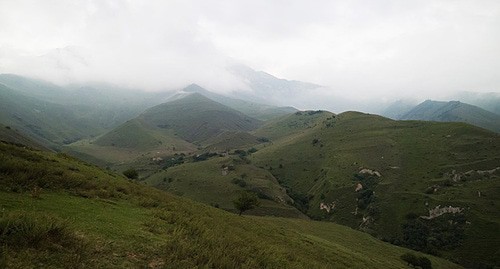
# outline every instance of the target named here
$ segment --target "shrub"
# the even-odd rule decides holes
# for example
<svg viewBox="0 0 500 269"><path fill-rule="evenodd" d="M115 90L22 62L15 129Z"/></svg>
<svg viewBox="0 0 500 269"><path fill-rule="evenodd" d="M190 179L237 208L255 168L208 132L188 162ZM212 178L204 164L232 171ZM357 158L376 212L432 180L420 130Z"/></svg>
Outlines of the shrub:
<svg viewBox="0 0 500 269"><path fill-rule="evenodd" d="M419 267L423 269L432 269L432 265L430 260L426 257L423 256L419 257L416 256L410 253L406 253L401 256L401 259L405 261L410 265L415 267Z"/></svg>
<svg viewBox="0 0 500 269"><path fill-rule="evenodd" d="M246 155L247 157L247 152L243 150L237 149L239 150L235 150L234 153L235 154L239 156L241 158L245 157Z"/></svg>
<svg viewBox="0 0 500 269"><path fill-rule="evenodd" d="M243 188L246 187L247 184L245 180L241 178L234 178L230 181L234 184L238 185Z"/></svg>
<svg viewBox="0 0 500 269"><path fill-rule="evenodd" d="M414 255L410 253L406 253L401 256L401 258L402 260L408 263L408 265L416 266L418 263L418 258Z"/></svg>
<svg viewBox="0 0 500 269"><path fill-rule="evenodd" d="M269 138L264 137L260 137L256 139L258 140L256 141L264 143L269 142L270 142Z"/></svg>
<svg viewBox="0 0 500 269"><path fill-rule="evenodd" d="M260 204L257 196L255 193L247 192L242 192L239 197L235 200L234 199L233 203L235 207L239 212L240 216L243 212L254 208Z"/></svg>
<svg viewBox="0 0 500 269"><path fill-rule="evenodd" d="M195 162L204 161L210 158L219 155L216 153L207 152L199 155L193 156L193 161Z"/></svg>
<svg viewBox="0 0 500 269"><path fill-rule="evenodd" d="M432 269L432 265L430 260L426 257L422 256L418 258L418 265L423 269Z"/></svg>
<svg viewBox="0 0 500 269"><path fill-rule="evenodd" d="M135 169L131 168L126 170L122 173L128 178L131 179L137 179L139 175L138 176L138 172Z"/></svg>

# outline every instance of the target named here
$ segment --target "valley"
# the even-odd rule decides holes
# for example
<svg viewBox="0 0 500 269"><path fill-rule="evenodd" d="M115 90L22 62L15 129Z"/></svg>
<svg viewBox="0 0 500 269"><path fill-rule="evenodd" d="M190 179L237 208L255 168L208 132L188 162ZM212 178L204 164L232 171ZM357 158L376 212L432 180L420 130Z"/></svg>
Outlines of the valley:
<svg viewBox="0 0 500 269"><path fill-rule="evenodd" d="M103 90L98 100L108 100L101 105L91 100L82 101L82 106L69 105L62 94L78 94L49 84L18 77L0 76L2 100L0 141L2 163L0 169L2 220L3 260L22 269L38 262L53 268L59 263L68 265L76 262L83 267L161 267L188 268L194 267L241 268L302 268L307 265L316 268L404 268L406 264L400 257L407 253L428 257L435 268L483 268L498 266L500 170L500 136L494 127L497 115L474 108L470 110L489 117L484 130L465 118L464 105L452 111L462 111L461 118L424 118L407 116L408 120L395 120L374 114L351 111L335 113L324 110L300 110L290 107L282 107L216 94L193 84L170 94L129 92L130 100L117 100L103 98L110 92ZM17 235L9 230L14 219L27 221L18 225L64 225L64 238L35 239L41 247L16 246ZM257 197L259 206L248 210L240 217L233 203L244 191ZM133 171L137 175L125 178L124 171Z"/></svg>

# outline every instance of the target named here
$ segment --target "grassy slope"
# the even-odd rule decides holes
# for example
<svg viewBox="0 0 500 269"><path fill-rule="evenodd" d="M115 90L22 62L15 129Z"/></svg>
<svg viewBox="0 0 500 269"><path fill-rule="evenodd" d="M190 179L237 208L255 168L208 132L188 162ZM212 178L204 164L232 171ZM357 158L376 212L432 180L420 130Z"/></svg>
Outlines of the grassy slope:
<svg viewBox="0 0 500 269"><path fill-rule="evenodd" d="M442 174L456 170L460 172L471 170L490 170L500 165L500 158L497 153L500 146L500 137L495 134L482 129L459 123L434 123L410 121L397 122L378 116L349 112L321 122L322 118L311 128L306 128L299 132L295 132L288 136L281 135L282 127L276 123L277 130L267 131L271 128L265 126L257 131L260 135L277 136L273 145L262 149L252 155L252 162L256 165L270 169L273 174L283 185L290 187L296 192L311 196L309 215L319 218L325 218L357 228L366 212L360 211L358 215L353 214L357 206L355 188L356 184L353 175L363 168L375 169L381 173L382 177L376 188L376 204L381 210L379 220L372 224L369 230L383 239L393 237L401 233L401 225L406 214L410 212L426 215L427 209L438 205L447 206L458 206L467 208L466 217L472 223L466 232L468 237L458 249L450 252L444 251L444 255L461 261L484 260L497 263L499 235L496 231L500 229L498 197L500 193L498 180L474 181L443 189L435 194L424 194L425 188L444 181ZM335 213L329 214L319 209L319 202L336 203ZM485 194L481 199L476 196L478 190ZM312 143L317 138L317 144Z"/></svg>
<svg viewBox="0 0 500 269"><path fill-rule="evenodd" d="M130 120L113 130L101 136L94 140L77 142L64 148L66 152L97 164L119 164L124 162L131 163L145 156L149 158L156 157L165 157L177 153L193 153L201 144L210 149L224 150L249 146L259 143L254 137L246 132L259 126L260 122L237 111L213 101L197 93L193 93L182 98L159 105L149 109L135 119Z"/></svg>
<svg viewBox="0 0 500 269"><path fill-rule="evenodd" d="M9 126L6 126L0 123L0 141L11 143L24 145L30 147L34 149L43 150L49 150L49 149L30 139L21 134L18 130L16 130Z"/></svg>
<svg viewBox="0 0 500 269"><path fill-rule="evenodd" d="M47 268L87 267L98 268L121 268L125 267L174 268L210 267L223 268L302 268L306 267L321 268L404 268L405 264L398 256L409 251L376 240L368 235L335 224L265 217L243 217L189 201L151 188L127 181L120 177L61 154L35 152L15 146L0 143L0 206L2 210L0 221L1 264L10 268L42 267ZM458 266L431 256L435 268L458 268ZM43 188L41 192L34 190L36 186ZM24 242L32 242L28 246Z"/></svg>
<svg viewBox="0 0 500 269"><path fill-rule="evenodd" d="M288 204L291 200L287 195L284 189L280 186L276 180L267 170L261 169L245 163L239 157L231 156L226 157L214 157L206 161L188 163L178 166L171 167L164 171L157 173L146 179L146 183L159 188L191 199L197 201L217 206L223 209L233 211L233 206L232 201L236 199L241 191L246 190L253 191L261 194L261 207L249 211L250 214L257 215L264 215L302 218L306 217L296 209ZM227 171L228 174L223 175L222 165L234 165L234 170ZM246 186L240 186L231 181L236 178L239 178L245 181Z"/></svg>
<svg viewBox="0 0 500 269"><path fill-rule="evenodd" d="M193 93L183 98L162 104L149 109L139 116L139 118L153 127L173 130L178 136L189 142L201 142L225 131L249 131L255 129L260 125L260 121L251 118L239 112L209 99L197 93Z"/></svg>

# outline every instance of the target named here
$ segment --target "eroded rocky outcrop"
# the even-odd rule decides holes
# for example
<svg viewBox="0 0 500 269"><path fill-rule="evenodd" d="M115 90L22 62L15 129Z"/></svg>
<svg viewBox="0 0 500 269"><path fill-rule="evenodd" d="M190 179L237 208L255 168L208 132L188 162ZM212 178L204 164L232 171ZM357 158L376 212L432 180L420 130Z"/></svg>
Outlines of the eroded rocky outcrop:
<svg viewBox="0 0 500 269"><path fill-rule="evenodd" d="M427 216L420 216L421 218L426 219L433 219L438 217L444 214L450 213L453 214L462 213L464 209L459 207L454 207L450 206L446 207L442 207L439 205L432 209L429 209L429 215Z"/></svg>

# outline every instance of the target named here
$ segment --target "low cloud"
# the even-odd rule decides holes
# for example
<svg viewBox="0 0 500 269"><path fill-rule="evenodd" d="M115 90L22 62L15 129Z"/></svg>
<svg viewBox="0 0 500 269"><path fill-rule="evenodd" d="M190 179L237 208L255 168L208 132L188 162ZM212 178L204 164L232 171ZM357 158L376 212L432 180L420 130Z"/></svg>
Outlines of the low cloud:
<svg viewBox="0 0 500 269"><path fill-rule="evenodd" d="M0 73L13 73L46 79L60 84L103 81L123 86L153 90L175 89L194 82L221 93L245 88L245 83L226 70L228 66L239 62L284 78L313 82L327 87L320 94L329 98L317 98L317 92L302 102L304 106L323 107L323 100L344 98L363 102L367 100L408 97L424 98L444 96L456 91L499 91L500 81L500 3L496 1L399 1L391 0L369 1L190 1L71 1L55 0L49 1L21 0L0 2Z"/></svg>

